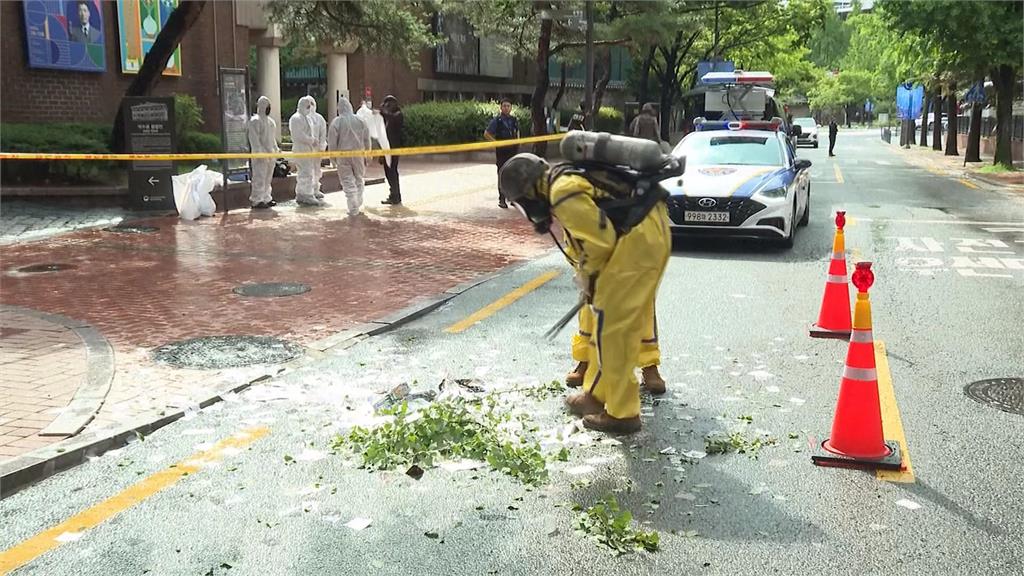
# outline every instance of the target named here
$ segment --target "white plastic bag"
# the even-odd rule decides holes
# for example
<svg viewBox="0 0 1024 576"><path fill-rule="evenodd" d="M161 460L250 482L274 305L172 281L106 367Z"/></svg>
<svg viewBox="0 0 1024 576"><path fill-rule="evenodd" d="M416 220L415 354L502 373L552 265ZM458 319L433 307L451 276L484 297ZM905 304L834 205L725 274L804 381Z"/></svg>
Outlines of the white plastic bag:
<svg viewBox="0 0 1024 576"><path fill-rule="evenodd" d="M386 150L390 150L390 146L383 117L379 111L375 111L368 107L367 102L364 101L360 109L356 112L356 116L362 119L366 124L369 129L371 138L377 142L381 149ZM384 158L389 167L391 163L391 156L385 153Z"/></svg>
<svg viewBox="0 0 1024 576"><path fill-rule="evenodd" d="M213 216L216 210L216 205L210 193L219 185L223 185L223 177L219 172L208 170L206 165L200 165L191 172L186 174L172 176L172 184L176 207L182 219L193 220L203 216Z"/></svg>

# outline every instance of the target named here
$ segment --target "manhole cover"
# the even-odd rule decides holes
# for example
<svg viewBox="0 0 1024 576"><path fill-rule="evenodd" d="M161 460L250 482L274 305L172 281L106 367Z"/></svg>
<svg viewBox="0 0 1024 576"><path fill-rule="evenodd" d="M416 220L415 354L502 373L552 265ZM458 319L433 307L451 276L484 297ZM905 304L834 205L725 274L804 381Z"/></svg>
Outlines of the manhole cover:
<svg viewBox="0 0 1024 576"><path fill-rule="evenodd" d="M979 402L990 405L1007 412L1018 414L1024 414L1024 378L994 378L970 383L963 389L966 395Z"/></svg>
<svg viewBox="0 0 1024 576"><path fill-rule="evenodd" d="M275 297L292 296L304 293L310 291L310 286L300 283L276 282L269 283L259 283L242 285L233 289L234 293L244 296L255 297Z"/></svg>
<svg viewBox="0 0 1024 576"><path fill-rule="evenodd" d="M302 355L304 351L301 346L287 341L265 336L210 336L190 339L165 345L153 350L152 356L155 361L181 368L216 369L239 367L261 364L276 364L285 362Z"/></svg>
<svg viewBox="0 0 1024 576"><path fill-rule="evenodd" d="M111 227L105 228L104 231L122 233L132 233L136 234L145 233L152 233L158 231L160 227L144 225L117 225Z"/></svg>
<svg viewBox="0 0 1024 576"><path fill-rule="evenodd" d="M26 273L41 273L62 271L77 268L74 265L61 263L47 263L43 264L31 265L15 269L17 272Z"/></svg>

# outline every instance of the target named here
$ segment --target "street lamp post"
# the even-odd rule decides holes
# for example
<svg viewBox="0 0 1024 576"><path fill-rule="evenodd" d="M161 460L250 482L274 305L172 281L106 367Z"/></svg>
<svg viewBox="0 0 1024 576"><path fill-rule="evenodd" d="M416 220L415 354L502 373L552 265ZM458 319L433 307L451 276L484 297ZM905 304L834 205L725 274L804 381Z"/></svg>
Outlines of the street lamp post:
<svg viewBox="0 0 1024 576"><path fill-rule="evenodd" d="M594 61L593 38L593 11L592 0L585 0L585 17L586 21L585 44L585 112L590 112L594 103L593 85L594 79ZM588 130L593 130L595 125L594 114L587 114L585 117L585 125Z"/></svg>

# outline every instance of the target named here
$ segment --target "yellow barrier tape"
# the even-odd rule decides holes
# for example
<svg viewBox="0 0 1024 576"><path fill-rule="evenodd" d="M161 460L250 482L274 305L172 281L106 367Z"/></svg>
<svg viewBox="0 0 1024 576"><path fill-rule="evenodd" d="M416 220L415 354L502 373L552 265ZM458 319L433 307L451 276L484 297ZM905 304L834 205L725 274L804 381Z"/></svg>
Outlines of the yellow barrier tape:
<svg viewBox="0 0 1024 576"><path fill-rule="evenodd" d="M186 160L212 160L257 158L340 158L420 155L484 150L510 146L559 140L565 137L565 133L537 136L509 140L398 148L387 150L379 149L367 150L259 153L213 153L135 154L131 153L115 154L28 153L12 152L0 152L0 160L48 160L93 161Z"/></svg>

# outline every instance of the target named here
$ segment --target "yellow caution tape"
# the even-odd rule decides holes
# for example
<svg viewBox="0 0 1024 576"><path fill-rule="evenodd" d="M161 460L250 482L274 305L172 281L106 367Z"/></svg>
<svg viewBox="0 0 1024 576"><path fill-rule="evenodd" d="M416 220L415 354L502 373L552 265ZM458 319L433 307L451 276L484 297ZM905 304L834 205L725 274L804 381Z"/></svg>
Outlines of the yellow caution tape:
<svg viewBox="0 0 1024 576"><path fill-rule="evenodd" d="M477 142L457 144L368 150L294 152L260 153L198 153L184 154L180 153L150 154L125 153L121 154L25 153L15 152L0 152L0 160L56 160L79 161L126 161L159 160L165 161L242 159L249 158L341 158L421 155L472 151L559 140L565 137L564 133L529 137L510 140Z"/></svg>

